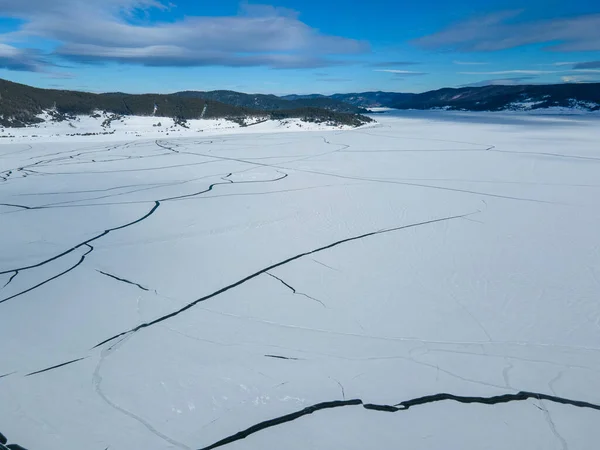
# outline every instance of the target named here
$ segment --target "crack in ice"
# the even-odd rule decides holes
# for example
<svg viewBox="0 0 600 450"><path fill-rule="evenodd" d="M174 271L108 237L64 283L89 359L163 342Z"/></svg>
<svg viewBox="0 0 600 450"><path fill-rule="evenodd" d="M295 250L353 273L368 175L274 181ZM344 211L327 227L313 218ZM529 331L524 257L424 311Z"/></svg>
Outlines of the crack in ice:
<svg viewBox="0 0 600 450"><path fill-rule="evenodd" d="M409 400L393 405L383 405L366 403L360 399L324 402L307 407L302 410L259 423L223 439L211 445L202 448L199 450L210 450L224 446L246 438L263 430L291 422L304 416L313 414L319 411L349 406L362 406L365 410L390 413L396 413L408 410L413 407L444 401L452 401L464 404L474 404L493 405L524 401L531 399L546 400L560 404L596 410L600 411L600 405L538 393L521 391L515 394L510 394L488 397L472 397L441 393Z"/></svg>
<svg viewBox="0 0 600 450"><path fill-rule="evenodd" d="M283 266L306 256L325 251L343 244L373 236L383 234L404 230L421 226L449 221L476 214L476 212L471 213L434 219L422 222L375 231L352 237L337 241L319 248L302 253L296 255L262 269L214 292L198 299L171 313L157 318L152 321L141 324L127 331L125 331L106 339L92 348L97 348L111 341L128 334L135 333L141 330L152 326L177 316L187 311L200 303L210 299L237 287L244 284L249 281L278 267Z"/></svg>

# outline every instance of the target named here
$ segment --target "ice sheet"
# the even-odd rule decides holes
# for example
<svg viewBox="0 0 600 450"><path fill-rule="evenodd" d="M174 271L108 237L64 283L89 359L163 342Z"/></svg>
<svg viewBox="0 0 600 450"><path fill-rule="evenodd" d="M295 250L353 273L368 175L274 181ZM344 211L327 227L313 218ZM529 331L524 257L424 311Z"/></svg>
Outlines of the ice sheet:
<svg viewBox="0 0 600 450"><path fill-rule="evenodd" d="M286 133L268 124L255 125L253 132L122 138L99 136L53 139L22 138L0 146L0 428L10 441L30 449L203 449L248 429L256 431L221 446L234 449L335 449L393 448L590 449L599 438L600 375L600 237L599 121L585 117L477 116L405 113L377 115L378 125L360 129ZM352 401L279 423L266 422L330 401ZM456 395L459 400L438 398L394 413L391 407L413 399L443 393ZM391 411L368 410L364 404L382 405Z"/></svg>

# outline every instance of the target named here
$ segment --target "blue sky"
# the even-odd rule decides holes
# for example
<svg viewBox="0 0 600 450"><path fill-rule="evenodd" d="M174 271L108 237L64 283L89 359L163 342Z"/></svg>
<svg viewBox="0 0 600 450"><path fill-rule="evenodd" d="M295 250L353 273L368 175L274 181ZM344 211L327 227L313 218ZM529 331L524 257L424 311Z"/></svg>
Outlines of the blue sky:
<svg viewBox="0 0 600 450"><path fill-rule="evenodd" d="M267 4L226 0L206 1L190 0L0 0L0 77L37 86L91 91L164 92L223 89L276 94L354 92L376 90L403 92L420 92L445 87L492 84L587 82L600 81L600 3L596 0L487 0L483 2L435 0L412 2L385 0L356 1L346 0L275 0Z"/></svg>

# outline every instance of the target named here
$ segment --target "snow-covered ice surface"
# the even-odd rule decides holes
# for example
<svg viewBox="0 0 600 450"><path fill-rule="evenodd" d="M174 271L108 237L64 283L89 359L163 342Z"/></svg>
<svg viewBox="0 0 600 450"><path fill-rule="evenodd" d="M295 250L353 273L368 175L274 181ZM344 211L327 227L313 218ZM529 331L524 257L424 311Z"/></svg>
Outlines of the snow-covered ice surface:
<svg viewBox="0 0 600 450"><path fill-rule="evenodd" d="M596 117L406 113L377 115L378 126L348 131L238 133L103 141L103 136L57 141L22 138L0 148L0 432L27 449L61 450L202 449L218 443L229 449L363 449L367 448L452 449L592 449L600 439L600 207L600 125ZM435 397L411 404L413 399L444 393L461 397Z"/></svg>

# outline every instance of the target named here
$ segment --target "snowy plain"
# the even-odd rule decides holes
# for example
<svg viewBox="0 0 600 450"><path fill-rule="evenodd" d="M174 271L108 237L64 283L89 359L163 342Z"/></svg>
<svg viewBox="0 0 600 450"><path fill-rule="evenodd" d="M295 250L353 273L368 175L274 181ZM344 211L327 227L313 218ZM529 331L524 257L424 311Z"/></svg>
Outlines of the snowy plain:
<svg viewBox="0 0 600 450"><path fill-rule="evenodd" d="M353 130L291 131L290 127L270 122L238 130L212 125L165 135L148 122L145 133L138 123L113 135L65 137L66 130L5 130L0 154L0 432L29 450L99 450L228 448L233 449L364 449L368 448L562 450L592 449L600 439L600 253L600 119L593 116L406 112L375 115L378 124ZM331 401L345 402L255 430L255 425ZM407 407L400 403L442 392L462 397L460 401L442 399ZM510 401L485 404L485 399L512 396ZM538 393L537 398L516 398L519 392Z"/></svg>

